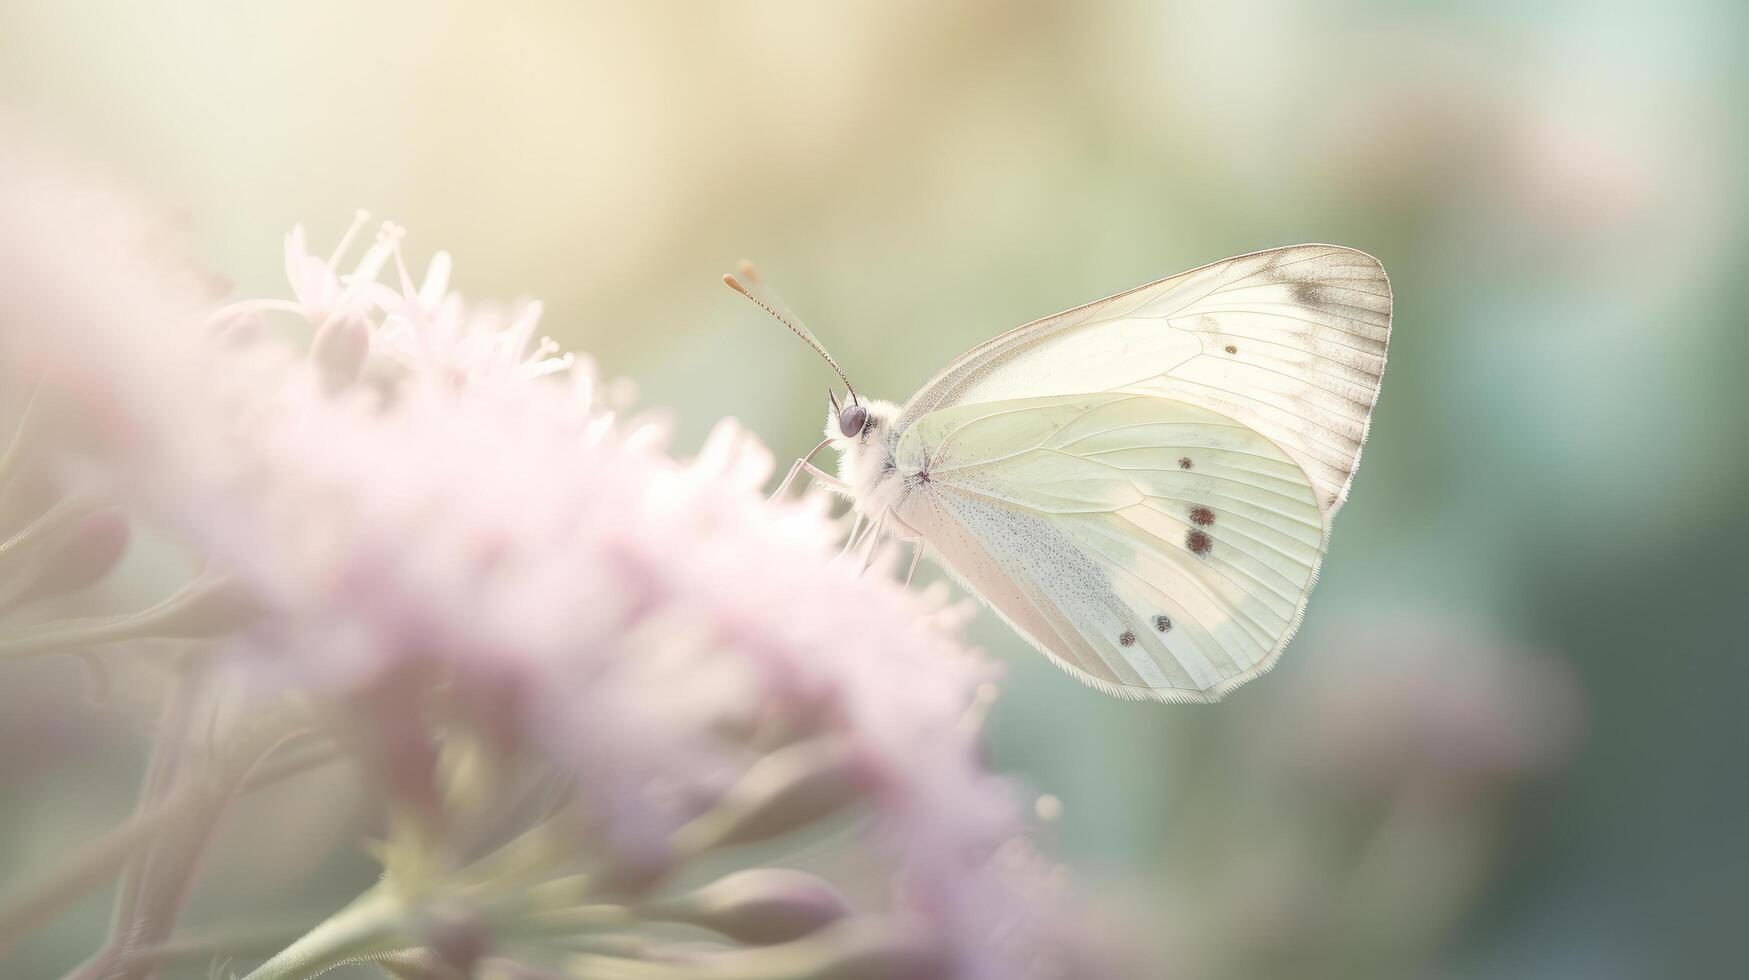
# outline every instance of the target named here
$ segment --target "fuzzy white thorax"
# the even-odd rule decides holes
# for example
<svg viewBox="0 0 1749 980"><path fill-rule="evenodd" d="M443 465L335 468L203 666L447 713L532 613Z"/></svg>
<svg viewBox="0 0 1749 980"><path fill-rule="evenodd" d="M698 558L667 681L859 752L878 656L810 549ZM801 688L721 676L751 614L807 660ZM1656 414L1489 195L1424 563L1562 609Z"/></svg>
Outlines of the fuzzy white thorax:
<svg viewBox="0 0 1749 980"><path fill-rule="evenodd" d="M859 435L846 437L839 428L839 413L829 407L823 430L839 457L838 474L848 489L843 491L863 517L872 520L896 505L903 494L904 484L896 470L895 458L901 432L896 425L902 409L897 404L882 400L869 400L861 403L867 414L867 421Z"/></svg>

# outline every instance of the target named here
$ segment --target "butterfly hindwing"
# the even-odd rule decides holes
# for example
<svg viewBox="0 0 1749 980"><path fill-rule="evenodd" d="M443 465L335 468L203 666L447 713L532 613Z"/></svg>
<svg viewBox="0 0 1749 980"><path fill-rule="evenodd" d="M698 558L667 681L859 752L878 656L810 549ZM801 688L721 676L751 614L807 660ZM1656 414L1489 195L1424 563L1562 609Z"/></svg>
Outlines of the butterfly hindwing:
<svg viewBox="0 0 1749 980"><path fill-rule="evenodd" d="M1312 481L1290 455L1254 429L1208 408L1140 391L1109 391L959 404L920 416L899 439L896 464L913 481L899 511L957 575L1039 648L1083 679L1120 696L1210 700L1272 664L1300 618L1321 557L1326 523Z"/></svg>

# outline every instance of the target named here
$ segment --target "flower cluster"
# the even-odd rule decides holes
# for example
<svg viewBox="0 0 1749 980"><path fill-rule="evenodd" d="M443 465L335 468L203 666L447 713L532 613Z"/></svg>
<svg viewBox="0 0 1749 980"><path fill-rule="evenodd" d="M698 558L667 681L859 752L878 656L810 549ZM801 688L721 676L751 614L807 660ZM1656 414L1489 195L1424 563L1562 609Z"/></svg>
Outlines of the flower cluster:
<svg viewBox="0 0 1749 980"><path fill-rule="evenodd" d="M98 633L36 628L0 648L54 650L138 636L216 634L219 659L259 700L292 695L321 706L374 773L406 832L389 842L392 901L357 905L383 919L372 936L471 962L486 944L450 951L413 925L461 902L505 946L551 932L609 934L570 968L587 975L684 977L732 971L826 977L861 969L907 976L1016 976L1052 961L1041 942L1047 886L1008 784L983 768L976 722L992 694L990 668L957 641L960 611L833 557L841 534L819 500L766 501L771 454L731 422L721 423L692 461L668 456L662 426L624 413L595 383L588 365L537 336L538 304L504 314L471 308L448 288L449 259L440 252L417 283L402 258L400 229L386 224L356 264L345 258L367 221L362 213L330 258L312 256L300 227L285 239L292 298L204 306L197 288L164 301L164 277L116 241L137 229L98 219L35 243L36 289L6 298L0 365L7 379L36 379L81 424L53 469L65 492L124 504L198 548L209 570L168 608L106 623ZM861 913L814 875L776 869L745 870L678 898L669 886L694 863L855 814L873 814L865 840L894 872L890 908ZM476 810L509 807L511 780L481 776L481 757L499 774L534 767L558 797L511 835L464 845L454 828ZM735 943L671 946L632 935L643 919L703 925ZM105 259L141 285L77 279L63 243L119 253ZM321 930L261 968L271 978L359 949L311 949Z"/></svg>

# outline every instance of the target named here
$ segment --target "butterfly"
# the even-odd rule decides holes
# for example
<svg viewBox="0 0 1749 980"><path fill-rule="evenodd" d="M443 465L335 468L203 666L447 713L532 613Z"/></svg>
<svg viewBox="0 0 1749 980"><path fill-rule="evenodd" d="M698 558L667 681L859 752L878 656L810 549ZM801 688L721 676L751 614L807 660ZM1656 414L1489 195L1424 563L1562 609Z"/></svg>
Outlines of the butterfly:
<svg viewBox="0 0 1749 980"><path fill-rule="evenodd" d="M969 350L940 370L903 404L860 398L830 353L745 264L725 281L783 322L832 366L847 389L842 402L829 390L824 440L792 467L779 495L803 473L851 499L856 516L848 546L892 536L914 544L911 572L926 551L1033 646L1087 685L1124 698L1211 702L1274 665L1303 617L1337 511L1348 495L1381 387L1393 302L1382 264L1363 252L1331 245L1299 245L1230 258L1026 324ZM812 463L828 446L840 457L836 477Z"/></svg>

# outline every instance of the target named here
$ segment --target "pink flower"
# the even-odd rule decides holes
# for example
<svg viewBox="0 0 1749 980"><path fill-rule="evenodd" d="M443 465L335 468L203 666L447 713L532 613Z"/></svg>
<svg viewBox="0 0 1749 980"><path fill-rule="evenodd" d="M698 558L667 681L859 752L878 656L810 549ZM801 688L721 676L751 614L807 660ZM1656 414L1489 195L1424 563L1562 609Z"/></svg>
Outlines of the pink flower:
<svg viewBox="0 0 1749 980"><path fill-rule="evenodd" d="M319 327L332 320L355 318L365 319L392 294L376 280L392 251L392 238L386 233L367 249L355 269L346 275L338 271L339 264L348 254L352 244L369 220L369 213L360 209L328 259L324 261L307 252L303 225L294 226L285 238L284 254L286 273L298 306L313 326Z"/></svg>
<svg viewBox="0 0 1749 980"><path fill-rule="evenodd" d="M510 752L534 752L568 779L592 829L620 869L657 878L693 852L790 830L843 800L864 800L877 815L872 841L897 869L895 920L931 960L958 976L1017 976L1038 922L1033 874L1011 857L1024 832L1011 787L981 766L978 733L965 719L993 669L960 645L957 611L835 557L839 533L818 501L770 502L761 495L773 458L753 437L725 420L691 462L670 458L660 426L619 419L599 394L587 365L534 338L540 307L531 303L509 319L473 311L447 290L448 259L440 255L414 286L391 225L350 274L310 256L299 228L286 238L293 300L245 301L203 318L136 294L118 295L115 316L92 316L73 294L43 301L70 310L55 344L81 347L79 397L109 405L136 430L126 453L85 452L83 465L104 473L112 491L181 535L246 590L263 614L228 646L235 668L264 698L284 691L355 709L388 786L416 807L438 808L428 719L432 709ZM310 359L270 343L220 344L201 325L276 312L301 313L313 327ZM49 269L68 258L52 241L36 243ZM392 258L400 288L375 282Z"/></svg>

